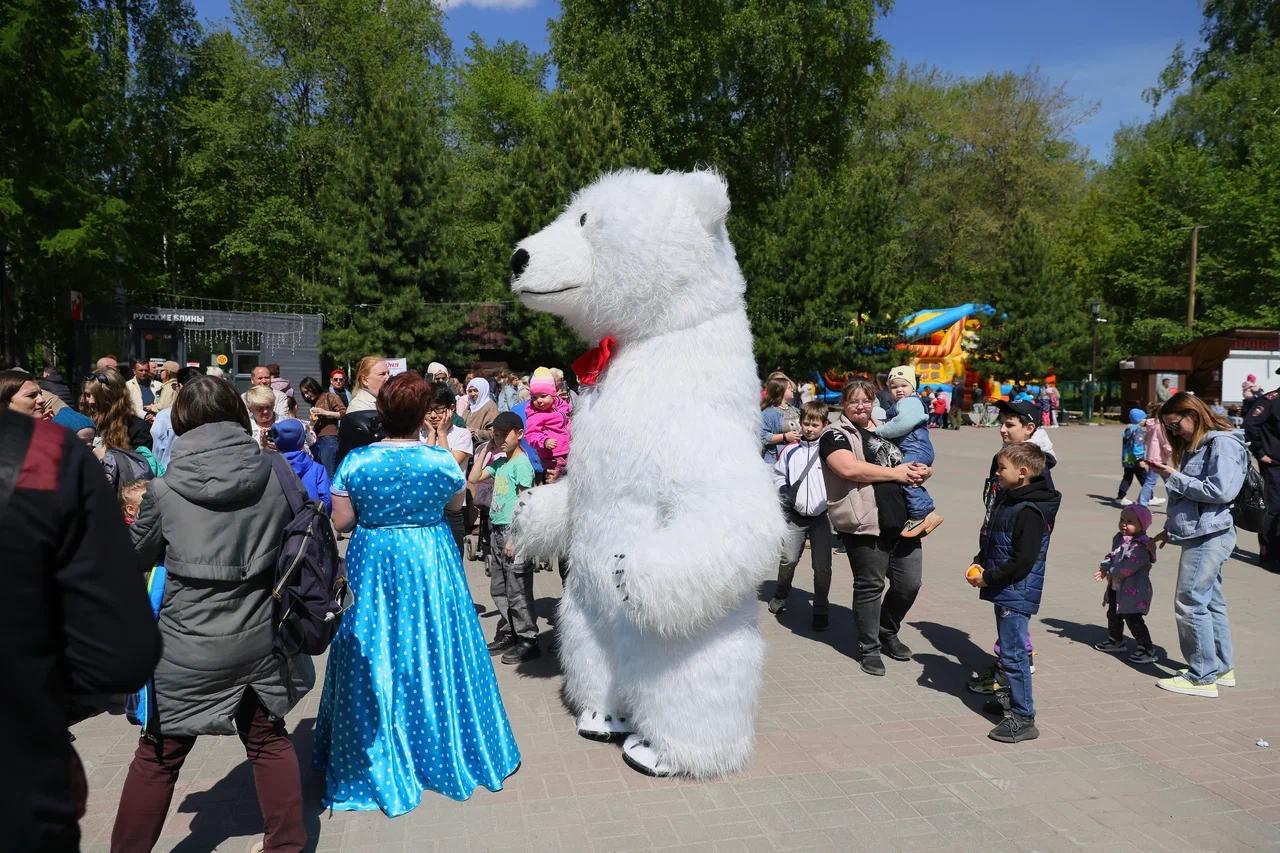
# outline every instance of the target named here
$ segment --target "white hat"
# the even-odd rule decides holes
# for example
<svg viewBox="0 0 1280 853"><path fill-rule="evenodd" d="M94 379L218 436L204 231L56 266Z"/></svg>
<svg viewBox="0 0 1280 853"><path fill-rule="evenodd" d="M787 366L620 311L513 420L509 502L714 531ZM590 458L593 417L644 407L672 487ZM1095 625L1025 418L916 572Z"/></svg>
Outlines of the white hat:
<svg viewBox="0 0 1280 853"><path fill-rule="evenodd" d="M891 369L888 374L886 385L891 384L895 379L906 381L914 391L917 386L916 374L913 367L909 365L901 365Z"/></svg>

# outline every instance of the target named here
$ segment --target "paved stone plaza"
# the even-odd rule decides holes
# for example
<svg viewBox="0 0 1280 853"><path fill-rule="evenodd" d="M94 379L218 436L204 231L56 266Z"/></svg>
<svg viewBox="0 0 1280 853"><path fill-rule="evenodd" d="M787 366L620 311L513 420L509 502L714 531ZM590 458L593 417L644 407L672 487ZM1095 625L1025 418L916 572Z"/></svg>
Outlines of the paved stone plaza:
<svg viewBox="0 0 1280 853"><path fill-rule="evenodd" d="M289 721L301 757L310 835L317 851L509 851L1072 850L1244 850L1280 847L1280 647L1275 618L1280 580L1256 566L1256 538L1242 533L1240 549L1225 571L1240 685L1213 701L1157 691L1153 681L1180 662L1171 610L1177 551L1166 548L1152 574L1157 603L1147 624L1167 657L1158 665L1136 666L1090 647L1104 636L1103 588L1091 576L1115 529L1119 511L1109 504L1119 476L1119 427L1073 427L1051 431L1061 460L1054 477L1065 498L1052 545L1043 609L1033 621L1039 740L1011 746L987 740L992 721L963 685L971 669L989 664L994 616L961 577L976 544L980 485L1000 438L994 430L933 433L940 463L930 488L947 522L925 542L925 584L901 637L916 653L908 664L886 659L887 678L866 676L852 659L851 576L844 556L836 555L831 631L817 636L808 632L811 574L802 562L789 610L777 621L764 608L772 582L765 585L759 610L768 650L755 762L747 774L713 783L649 779L625 767L618 746L580 740L560 700L560 680L553 653L518 669L497 665L500 687L523 754L523 767L498 794L481 789L465 804L429 793L417 810L393 820L376 813L326 813L318 803L323 780L309 769L318 686ZM244 851L262 829L250 771L237 738L204 738L184 768L158 851ZM85 850L104 852L136 735L122 717L103 716L76 727L77 746L90 774L89 814L82 822ZM537 575L539 616L552 617L561 586L554 572ZM487 581L478 563L467 567L477 602L488 603ZM555 628L543 622L543 642L552 648ZM486 614L481 623L491 636L495 617Z"/></svg>

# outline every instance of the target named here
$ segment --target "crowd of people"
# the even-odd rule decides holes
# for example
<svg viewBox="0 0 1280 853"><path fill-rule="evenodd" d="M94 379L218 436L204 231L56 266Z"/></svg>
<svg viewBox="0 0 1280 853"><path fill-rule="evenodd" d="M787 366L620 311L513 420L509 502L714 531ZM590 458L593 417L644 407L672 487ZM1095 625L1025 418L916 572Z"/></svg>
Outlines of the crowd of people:
<svg viewBox="0 0 1280 853"><path fill-rule="evenodd" d="M0 527L21 539L20 623L25 681L43 712L36 735L18 758L39 782L9 808L34 848L72 849L85 792L65 726L146 685L155 702L126 775L112 838L113 851L151 850L159 836L185 759L199 736L236 734L246 746L264 820L263 851L303 848L301 775L285 719L316 682L310 657L281 651L274 639L272 581L293 491L322 507L340 536L350 536L345 563L355 599L331 643L316 729L314 764L325 775L324 806L398 814L413 809L427 790L466 800L478 785L497 791L521 763L491 661L515 666L540 656L532 564L518 558L511 525L521 492L571 475L575 394L560 369L456 377L441 363L392 376L387 360L373 353L345 371L291 383L274 364L255 367L244 394L223 377L167 362L154 375L145 361L99 360L75 396L57 373L0 372ZM768 610L782 621L806 541L814 574L811 630L828 631L833 552L845 554L851 567L858 667L872 677L913 658L899 631L922 588L924 541L944 520L927 488L937 457L929 429L951 427L960 396L922 395L913 367L903 364L878 381L849 379L835 412L781 372L765 379L760 401L761 458L772 470L787 524ZM1108 633L1100 652L1127 652L1126 628L1136 643L1129 660L1152 663L1159 653L1144 619L1153 603L1150 569L1167 543L1180 548L1174 612L1186 669L1155 684L1171 692L1211 697L1236 680L1221 570L1236 541L1231 505L1249 470L1250 449L1271 473L1273 446L1243 439L1232 423L1195 395L1177 391L1149 411L1131 410L1121 441L1120 517L1111 550L1098 561ZM1057 425L1060 399L1047 389L992 402L1001 441L981 486L984 513L967 579L995 612L994 663L973 676L968 689L991 696L992 739L1012 744L1037 737L1030 619L1038 612L1060 497L1052 479L1060 461L1047 431ZM492 638L484 638L463 568L468 553L483 559L498 620ZM1169 495L1165 528L1149 532L1158 481ZM163 578L162 604L153 612L144 595L146 573ZM974 424L987 425L986 400L974 397ZM294 478L273 474L272 453L281 454ZM85 610L88 600L113 601L109 613ZM18 535L37 513L36 537ZM1136 503L1126 497L1134 479L1141 487Z"/></svg>

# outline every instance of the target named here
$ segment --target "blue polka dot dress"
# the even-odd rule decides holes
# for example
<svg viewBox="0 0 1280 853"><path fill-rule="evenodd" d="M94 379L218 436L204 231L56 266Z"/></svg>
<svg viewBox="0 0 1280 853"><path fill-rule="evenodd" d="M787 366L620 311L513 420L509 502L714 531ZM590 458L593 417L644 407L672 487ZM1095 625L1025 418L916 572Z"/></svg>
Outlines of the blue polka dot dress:
<svg viewBox="0 0 1280 853"><path fill-rule="evenodd" d="M350 497L359 520L347 553L348 578L357 598L331 645L316 730L314 762L326 775L324 806L338 810L381 810L392 817L414 809L428 788L457 800L467 800L478 785L497 791L521 763L455 544L443 516L444 506L464 481L452 454L440 447L385 442L352 450L336 472L332 491Z"/></svg>

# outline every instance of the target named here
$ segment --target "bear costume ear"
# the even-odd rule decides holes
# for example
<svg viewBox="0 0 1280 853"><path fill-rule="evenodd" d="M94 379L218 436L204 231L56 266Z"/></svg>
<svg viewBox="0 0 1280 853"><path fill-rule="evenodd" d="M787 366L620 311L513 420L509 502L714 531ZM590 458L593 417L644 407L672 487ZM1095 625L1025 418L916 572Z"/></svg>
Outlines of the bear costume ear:
<svg viewBox="0 0 1280 853"><path fill-rule="evenodd" d="M684 175L685 190L699 220L707 231L713 234L725 223L730 207L726 181L717 172L709 170L697 170Z"/></svg>

